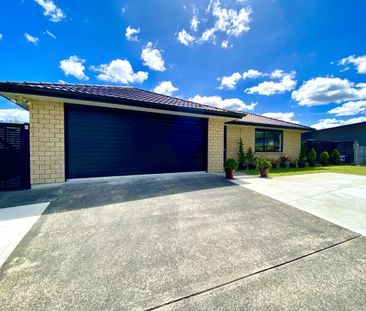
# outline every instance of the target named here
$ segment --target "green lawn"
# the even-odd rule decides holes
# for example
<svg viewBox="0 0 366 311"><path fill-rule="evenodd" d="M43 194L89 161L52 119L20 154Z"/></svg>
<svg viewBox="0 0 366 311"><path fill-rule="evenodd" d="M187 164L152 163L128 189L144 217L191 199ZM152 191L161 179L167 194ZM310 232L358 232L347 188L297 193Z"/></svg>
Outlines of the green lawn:
<svg viewBox="0 0 366 311"><path fill-rule="evenodd" d="M366 176L366 166L362 166L340 165L335 166L328 166L324 167L320 166L315 167L295 168L276 168L270 169L270 176L283 176L303 174L308 174L328 172L339 173L358 175ZM246 174L255 175L259 174L259 169L254 169L252 170L242 170L238 171Z"/></svg>

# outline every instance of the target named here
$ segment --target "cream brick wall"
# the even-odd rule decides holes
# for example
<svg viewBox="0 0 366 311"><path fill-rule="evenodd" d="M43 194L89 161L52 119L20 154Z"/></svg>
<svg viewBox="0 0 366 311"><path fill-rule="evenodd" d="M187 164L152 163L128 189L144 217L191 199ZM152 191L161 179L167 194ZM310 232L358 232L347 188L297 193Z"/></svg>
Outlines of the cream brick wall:
<svg viewBox="0 0 366 311"><path fill-rule="evenodd" d="M255 126L227 125L227 158L231 158L238 159L238 155L240 138L241 137L243 141L244 146L244 150L246 153L250 146L254 152L255 150ZM301 144L301 131L297 130L285 129L283 131L283 152L260 152L256 153L256 157L265 157L271 160L277 160L280 156L284 155L288 156L293 160L297 160L299 155Z"/></svg>
<svg viewBox="0 0 366 311"><path fill-rule="evenodd" d="M224 121L217 119L213 118L209 118L208 123L208 172L223 172L223 157L224 143L223 145L224 139Z"/></svg>
<svg viewBox="0 0 366 311"><path fill-rule="evenodd" d="M64 152L64 104L60 102L36 101L32 101L29 111L30 111L30 155L31 177L31 183L34 184L50 183L65 182Z"/></svg>

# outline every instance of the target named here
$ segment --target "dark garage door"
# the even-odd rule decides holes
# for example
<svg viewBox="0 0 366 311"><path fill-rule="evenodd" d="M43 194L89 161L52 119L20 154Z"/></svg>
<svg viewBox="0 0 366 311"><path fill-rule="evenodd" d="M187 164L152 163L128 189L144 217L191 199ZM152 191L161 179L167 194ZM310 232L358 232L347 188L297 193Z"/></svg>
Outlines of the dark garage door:
<svg viewBox="0 0 366 311"><path fill-rule="evenodd" d="M207 167L207 119L123 110L66 105L66 178L75 178L143 174L172 172L205 171Z"/></svg>

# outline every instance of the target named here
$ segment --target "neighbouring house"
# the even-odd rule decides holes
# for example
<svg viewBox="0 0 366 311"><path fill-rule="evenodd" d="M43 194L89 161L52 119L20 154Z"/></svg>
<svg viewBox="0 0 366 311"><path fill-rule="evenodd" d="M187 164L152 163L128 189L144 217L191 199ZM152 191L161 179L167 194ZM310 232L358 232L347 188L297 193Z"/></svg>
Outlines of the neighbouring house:
<svg viewBox="0 0 366 311"><path fill-rule="evenodd" d="M237 158L239 139L242 138L246 149L250 147L259 155L274 159L285 154L296 160L299 153L301 141L301 133L311 129L307 127L248 113L231 111L159 94L131 87L46 83L35 83L1 82L0 87L0 95L4 96L30 112L30 172L31 184L57 183L74 178L195 171L222 172L224 156Z"/></svg>
<svg viewBox="0 0 366 311"><path fill-rule="evenodd" d="M303 133L302 140L310 147L314 147L318 153L324 150L331 152L335 147L341 152L341 162L346 163L350 163L362 165L366 165L366 121L354 124L346 125L335 127Z"/></svg>

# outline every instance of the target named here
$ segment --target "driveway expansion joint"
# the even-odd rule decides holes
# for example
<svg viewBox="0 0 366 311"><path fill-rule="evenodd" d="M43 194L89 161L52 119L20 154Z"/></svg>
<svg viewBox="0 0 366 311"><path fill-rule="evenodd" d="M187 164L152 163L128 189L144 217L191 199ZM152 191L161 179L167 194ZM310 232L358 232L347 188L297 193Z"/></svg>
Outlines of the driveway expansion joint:
<svg viewBox="0 0 366 311"><path fill-rule="evenodd" d="M191 294L181 297L175 299L143 310L146 311L150 311L159 309L173 304L190 298L204 294L209 292L232 284L248 278L268 271L275 270L275 269L292 263L319 253L336 247L356 239L363 236L361 235L355 235L355 236L339 242L332 244L328 246L301 256L295 258L273 266L259 270L243 276L223 283Z"/></svg>

